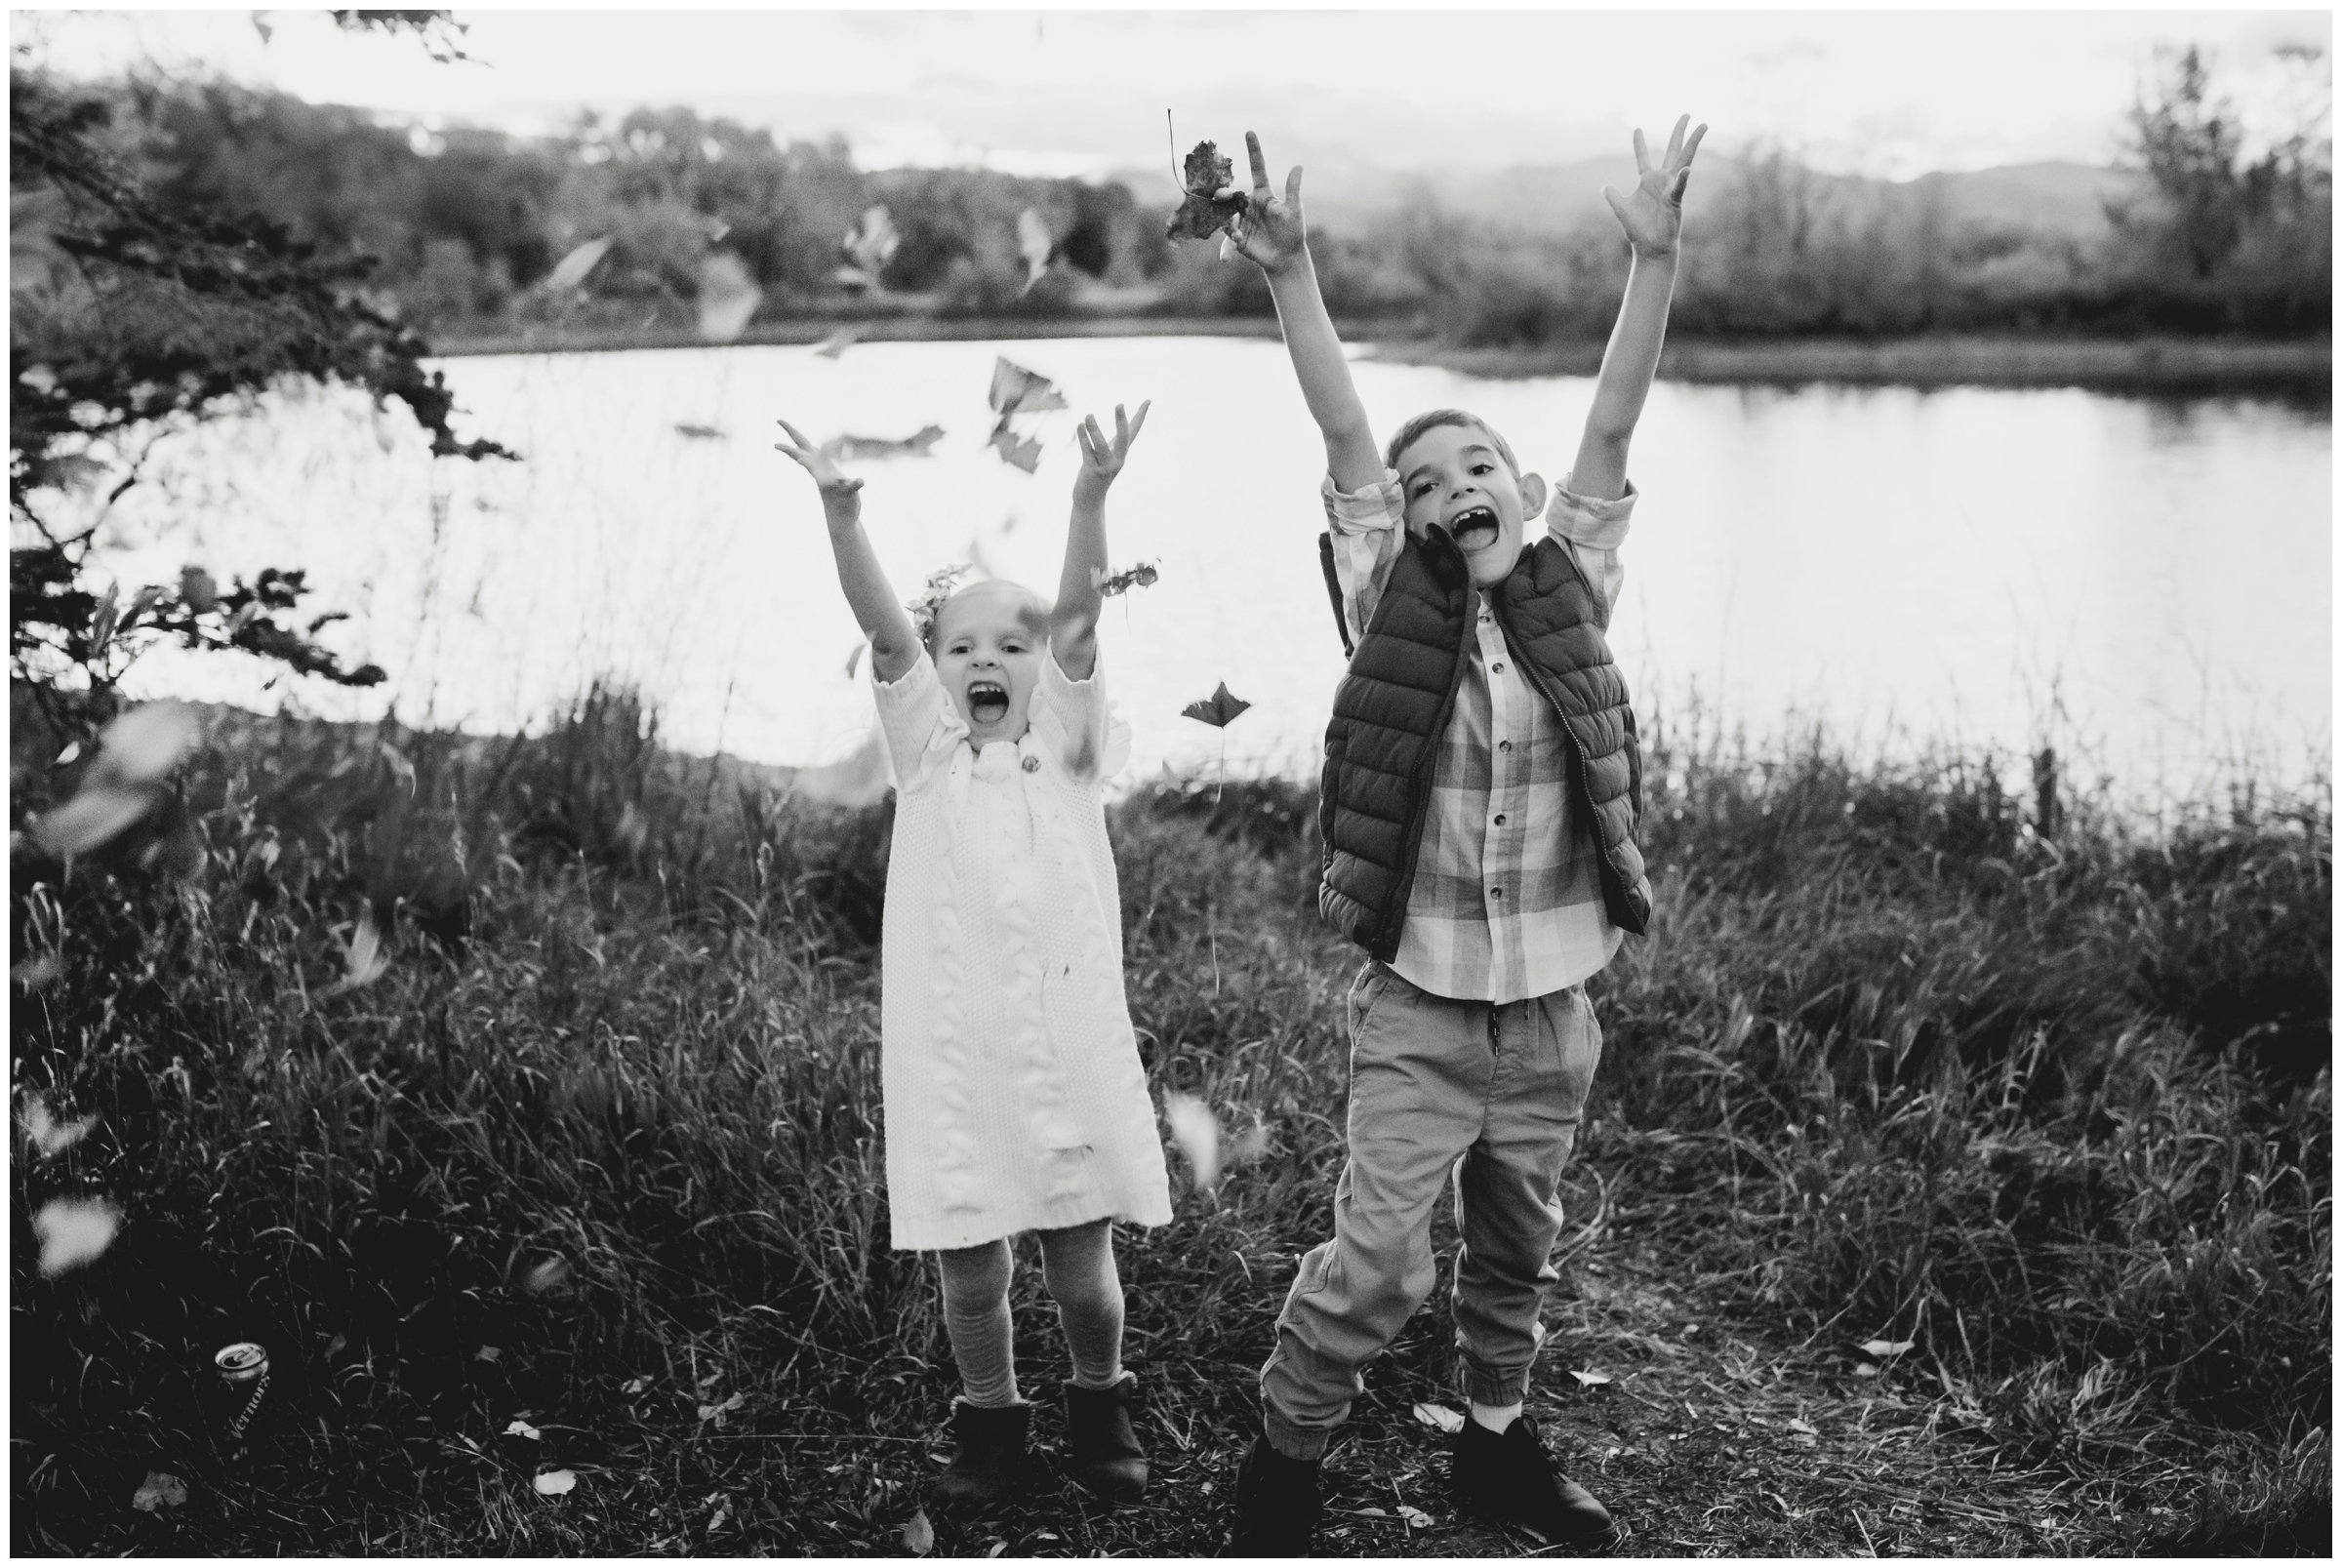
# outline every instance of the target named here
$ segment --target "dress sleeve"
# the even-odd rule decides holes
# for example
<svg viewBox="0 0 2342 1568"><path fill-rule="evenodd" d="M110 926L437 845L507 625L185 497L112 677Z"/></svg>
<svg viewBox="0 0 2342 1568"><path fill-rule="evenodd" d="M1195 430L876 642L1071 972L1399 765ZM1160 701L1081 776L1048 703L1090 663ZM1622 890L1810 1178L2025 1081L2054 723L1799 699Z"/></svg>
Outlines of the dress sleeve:
<svg viewBox="0 0 2342 1568"><path fill-rule="evenodd" d="M949 704L930 657L922 647L909 669L892 683L878 679L873 667L872 683L878 717L898 787L908 791L921 787L968 732L964 721Z"/></svg>
<svg viewBox="0 0 2342 1568"><path fill-rule="evenodd" d="M1605 624L1616 604L1624 577L1618 551L1630 528L1638 493L1630 479L1620 499L1604 501L1579 495L1570 489L1571 477L1565 475L1551 497L1545 515L1550 534L1571 550L1599 596Z"/></svg>
<svg viewBox="0 0 2342 1568"><path fill-rule="evenodd" d="M1094 665L1090 678L1075 682L1060 667L1053 649L1044 659L1034 696L1031 722L1035 737L1071 778L1087 783L1112 777L1127 763L1131 742L1130 726L1119 718L1106 694L1101 667Z"/></svg>
<svg viewBox="0 0 2342 1568"><path fill-rule="evenodd" d="M1404 532L1403 502L1398 474L1386 468L1382 480L1347 493L1340 491L1329 473L1320 487L1331 538L1337 583L1341 590L1345 622L1353 646L1361 641L1398 554Z"/></svg>

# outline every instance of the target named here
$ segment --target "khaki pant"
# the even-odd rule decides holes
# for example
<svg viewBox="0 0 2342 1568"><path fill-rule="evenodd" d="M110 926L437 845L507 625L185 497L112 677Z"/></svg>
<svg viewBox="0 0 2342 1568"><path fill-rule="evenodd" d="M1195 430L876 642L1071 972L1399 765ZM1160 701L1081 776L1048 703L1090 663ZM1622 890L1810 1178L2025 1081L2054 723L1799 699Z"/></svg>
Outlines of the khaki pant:
<svg viewBox="0 0 2342 1568"><path fill-rule="evenodd" d="M1347 1163L1336 1191L1334 1238L1306 1255L1277 1324L1277 1346L1260 1374L1266 1428L1272 1446L1292 1459L1316 1459L1363 1387L1361 1368L1386 1347L1436 1282L1429 1232L1433 1205L1452 1171L1461 1242L1455 1269L1453 1308L1467 1397L1497 1406L1520 1401L1543 1331L1540 1317L1547 1290L1557 1277L1549 1257L1563 1221L1556 1191L1600 1053L1600 1034L1582 985L1511 1004L1460 1001L1423 992L1380 962L1369 962L1352 987L1347 1011L1352 1044Z"/></svg>

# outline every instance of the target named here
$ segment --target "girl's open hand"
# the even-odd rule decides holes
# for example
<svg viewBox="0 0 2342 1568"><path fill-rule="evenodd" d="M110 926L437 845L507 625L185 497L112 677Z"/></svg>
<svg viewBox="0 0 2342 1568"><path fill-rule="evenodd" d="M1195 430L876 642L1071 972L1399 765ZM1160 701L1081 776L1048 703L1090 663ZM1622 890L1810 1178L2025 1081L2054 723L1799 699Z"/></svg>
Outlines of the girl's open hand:
<svg viewBox="0 0 2342 1568"><path fill-rule="evenodd" d="M852 503L865 482L841 473L832 461L787 420L777 420L778 423L790 439L774 443L775 447L805 469L816 483L826 506Z"/></svg>
<svg viewBox="0 0 2342 1568"><path fill-rule="evenodd" d="M1127 416L1122 405L1115 406L1116 432L1110 442L1094 415L1086 416L1076 431L1082 454L1081 469L1076 483L1086 482L1101 489L1111 483L1121 470L1129 450L1143 426L1151 402L1142 402L1135 417Z"/></svg>
<svg viewBox="0 0 2342 1568"><path fill-rule="evenodd" d="M1636 256L1671 257L1678 246L1681 222L1681 202L1693 157L1708 128L1704 123L1685 136L1689 115L1678 118L1663 157L1653 166L1641 129L1634 132L1634 149L1639 175L1634 192L1623 195L1613 186L1603 186L1602 195L1616 215Z"/></svg>
<svg viewBox="0 0 2342 1568"><path fill-rule="evenodd" d="M1302 171L1297 165L1289 173L1283 197L1279 199L1271 187L1266 161L1257 134L1246 132L1246 143L1252 177L1252 189L1246 193L1246 210L1231 221L1228 233L1236 250L1272 275L1280 273L1306 254L1306 226L1300 194Z"/></svg>

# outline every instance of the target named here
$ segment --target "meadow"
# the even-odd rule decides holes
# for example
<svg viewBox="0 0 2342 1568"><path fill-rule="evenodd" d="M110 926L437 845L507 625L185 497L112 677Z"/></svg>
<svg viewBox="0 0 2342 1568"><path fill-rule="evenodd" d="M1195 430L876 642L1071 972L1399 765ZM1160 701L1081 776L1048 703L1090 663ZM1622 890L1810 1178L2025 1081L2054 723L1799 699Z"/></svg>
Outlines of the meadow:
<svg viewBox="0 0 2342 1568"><path fill-rule="evenodd" d="M496 740L212 711L160 818L69 867L12 838L12 1037L18 1105L95 1123L74 1143L19 1136L13 1171L12 1550L24 1553L903 1554L954 1381L929 1264L888 1249L878 1107L876 946L890 808L844 811L796 800L783 776L670 753L639 702L597 689L538 736ZM1619 1513L1624 1554L2323 1552L2330 1545L2331 809L2323 782L2296 795L2246 779L2145 822L2082 794L2045 803L1978 755L1871 762L1818 734L1757 752L1695 714L1653 725L1644 833L1661 913L1594 986L1608 1044L1575 1172L1535 1401L1567 1466ZM938 1554L1209 1554L1255 1407L1251 1382L1298 1256L1324 1231L1340 1154L1346 1067L1339 1021L1355 955L1314 919L1314 792L1304 784L1206 777L1143 780L1113 810L1131 1001L1151 1081L1214 1105L1232 1145L1258 1148L1204 1191L1175 1158L1176 1222L1120 1243L1155 1487L1141 1508L1105 1514L1053 1475L1012 1515L937 1534ZM1534 1548L1456 1518L1421 1404L1458 1405L1438 1295L1383 1360L1330 1467L1329 1553L1478 1555ZM45 1277L29 1216L71 1194L103 1194L124 1218L102 1257ZM272 1385L245 1445L224 1438L210 1355L237 1339L269 1347ZM11 737L20 808L66 794L79 774L19 689ZM1026 1391L1046 1398L1063 1368L1053 1321L1030 1266L1016 1287Z"/></svg>

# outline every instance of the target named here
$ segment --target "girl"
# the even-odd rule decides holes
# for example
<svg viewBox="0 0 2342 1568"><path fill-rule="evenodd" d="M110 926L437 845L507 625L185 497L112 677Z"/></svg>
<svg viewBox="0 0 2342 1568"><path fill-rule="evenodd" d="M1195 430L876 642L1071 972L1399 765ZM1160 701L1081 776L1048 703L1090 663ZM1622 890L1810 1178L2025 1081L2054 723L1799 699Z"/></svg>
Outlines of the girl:
<svg viewBox="0 0 2342 1568"><path fill-rule="evenodd" d="M792 424L777 448L805 468L820 488L842 588L870 646L876 703L899 786L883 923L882 1047L888 1185L893 1246L940 1253L947 1328L964 1387L953 1403L954 1455L930 1499L943 1509L1000 1504L1021 1482L1029 1411L1013 1375L1009 1237L1038 1231L1046 1280L1070 1347L1074 1379L1066 1391L1069 1469L1088 1490L1116 1503L1142 1495L1148 1467L1128 1417L1132 1379L1118 1364L1124 1307L1110 1242L1115 1218L1154 1226L1171 1219L1163 1156L1123 993L1118 888L1102 814L1102 784L1124 763L1129 732L1110 711L1098 674L1095 633L1107 562L1103 502L1147 416L1145 404L1107 440L1094 417L1083 421L1067 552L1055 606L1012 582L980 582L907 609L896 601L859 522L861 480L844 477Z"/></svg>

